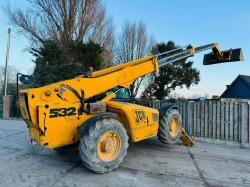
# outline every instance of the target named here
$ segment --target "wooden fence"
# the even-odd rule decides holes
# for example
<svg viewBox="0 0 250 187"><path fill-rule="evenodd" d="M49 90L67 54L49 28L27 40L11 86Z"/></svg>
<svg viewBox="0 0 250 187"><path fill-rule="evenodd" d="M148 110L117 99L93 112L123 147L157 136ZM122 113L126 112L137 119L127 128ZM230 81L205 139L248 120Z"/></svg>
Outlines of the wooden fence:
<svg viewBox="0 0 250 187"><path fill-rule="evenodd" d="M183 126L191 135L197 137L197 139L205 141L213 141L217 142L234 143L239 144L243 147L250 147L250 105L246 102L208 101L203 102L197 101L193 102L187 101L179 101L175 103L179 108L180 112L182 116ZM151 105L155 108L159 108L164 105L169 104L168 102L153 101Z"/></svg>
<svg viewBox="0 0 250 187"><path fill-rule="evenodd" d="M2 118L3 114L3 107L2 96L0 99L0 120Z"/></svg>

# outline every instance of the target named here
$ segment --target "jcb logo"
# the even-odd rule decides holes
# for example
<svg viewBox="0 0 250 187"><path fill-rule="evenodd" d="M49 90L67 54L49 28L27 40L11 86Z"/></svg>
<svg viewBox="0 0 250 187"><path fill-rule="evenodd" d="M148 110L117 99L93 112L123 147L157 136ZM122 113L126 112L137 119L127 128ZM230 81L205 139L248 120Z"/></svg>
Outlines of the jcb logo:
<svg viewBox="0 0 250 187"><path fill-rule="evenodd" d="M145 112L142 110L135 110L133 111L134 113L135 120L137 125L144 121L146 118Z"/></svg>

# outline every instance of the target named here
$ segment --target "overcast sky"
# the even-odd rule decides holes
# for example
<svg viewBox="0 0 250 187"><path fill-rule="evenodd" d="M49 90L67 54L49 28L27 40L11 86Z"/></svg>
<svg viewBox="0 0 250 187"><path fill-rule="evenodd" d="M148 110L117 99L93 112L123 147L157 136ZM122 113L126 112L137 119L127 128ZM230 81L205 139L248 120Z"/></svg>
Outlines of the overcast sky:
<svg viewBox="0 0 250 187"><path fill-rule="evenodd" d="M220 95L224 90L226 84L230 84L238 74L250 75L250 65L249 61L250 55L250 0L244 0L239 1L233 0L202 0L187 0L189 1L179 0L172 1L164 0L104 0L108 13L111 14L117 27L115 32L119 32L122 25L126 20L137 21L143 21L147 26L148 33L153 36L157 42L162 42L170 40L174 40L179 45L184 46L188 44L193 44L194 46L201 45L213 42L219 42L221 49L236 48L242 47L244 54L245 62L222 64L211 66L202 66L203 53L191 59L196 62L195 67L201 72L201 81L198 86L192 86L189 90L183 89L177 89L178 93L185 96L196 95ZM30 71L34 65L30 53L24 50L29 46L27 40L22 36L17 33L13 32L12 35L10 55L10 65L14 66L21 72L25 73ZM1 12L0 23L0 66L4 65L7 39L7 30L9 26L6 21L5 17ZM23 0L10 0L11 4L15 6L26 6ZM8 0L0 0L0 6L4 5Z"/></svg>

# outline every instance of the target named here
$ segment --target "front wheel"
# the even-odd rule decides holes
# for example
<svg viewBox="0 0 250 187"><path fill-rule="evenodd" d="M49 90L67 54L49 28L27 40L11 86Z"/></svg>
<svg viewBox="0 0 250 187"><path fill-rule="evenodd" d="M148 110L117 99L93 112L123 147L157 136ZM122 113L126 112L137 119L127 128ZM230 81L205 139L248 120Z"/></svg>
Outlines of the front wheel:
<svg viewBox="0 0 250 187"><path fill-rule="evenodd" d="M84 165L91 171L97 173L102 173L109 172L114 169L117 168L124 158L127 153L128 143L128 137L125 129L122 124L118 121L114 119L101 119L96 122L95 125L91 126L88 130L89 132L80 139L79 149L80 157Z"/></svg>
<svg viewBox="0 0 250 187"><path fill-rule="evenodd" d="M180 113L175 109L173 109L164 113L160 114L160 120L159 124L158 137L161 142L168 144L172 144L176 143L179 139L181 135L182 129L182 121Z"/></svg>

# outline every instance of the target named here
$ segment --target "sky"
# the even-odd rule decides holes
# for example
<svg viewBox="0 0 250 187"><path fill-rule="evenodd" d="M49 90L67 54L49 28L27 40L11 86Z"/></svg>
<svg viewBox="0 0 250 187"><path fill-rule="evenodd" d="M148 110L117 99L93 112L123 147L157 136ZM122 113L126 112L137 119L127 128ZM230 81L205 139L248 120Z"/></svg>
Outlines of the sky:
<svg viewBox="0 0 250 187"><path fill-rule="evenodd" d="M198 54L194 57L189 59L195 62L194 67L200 71L200 76L201 80L198 86L192 86L189 90L185 89L177 89L176 91L179 95L186 96L201 95L199 96L211 95L219 95L225 90L226 86L232 82L239 74L246 75L250 75L250 62L249 64L250 55L250 0L244 0L239 1L233 0L187 0L177 0L173 1L167 0L102 0L105 6L107 11L113 18L116 28L117 33L121 32L121 27L125 21L142 21L146 24L148 34L153 36L156 42L165 42L169 40L175 41L178 45L183 46L190 44L196 46L216 42L220 43L220 49L225 50L231 48L242 48L244 56L244 61L231 63L221 64L210 66L202 66L204 53ZM28 41L21 35L15 32L13 27L10 54L10 64L23 73L31 72L34 65L32 61L32 57L26 49L29 45ZM4 65L5 59L7 36L7 29L12 26L8 24L2 12L0 16L0 66ZM0 6L4 6L8 1L11 5L26 7L24 0L0 0Z"/></svg>

